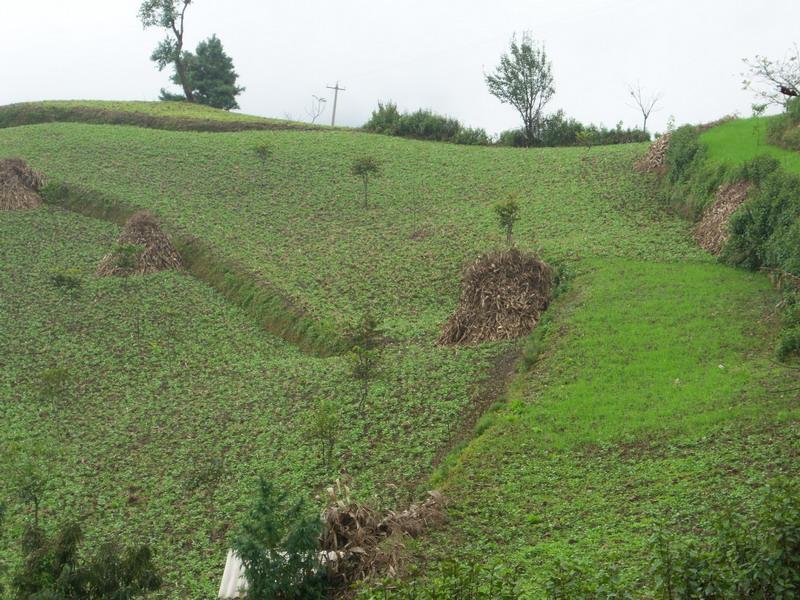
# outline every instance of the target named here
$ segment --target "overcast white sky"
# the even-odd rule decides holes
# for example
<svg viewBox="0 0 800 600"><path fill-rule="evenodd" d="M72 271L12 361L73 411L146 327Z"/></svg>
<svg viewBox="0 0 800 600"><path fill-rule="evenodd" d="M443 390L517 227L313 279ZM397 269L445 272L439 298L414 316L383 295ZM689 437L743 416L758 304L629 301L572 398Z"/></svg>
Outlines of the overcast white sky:
<svg viewBox="0 0 800 600"><path fill-rule="evenodd" d="M556 92L550 110L561 108L582 121L613 125L620 120L630 127L641 122L637 110L631 106L625 86L638 80L644 89L663 92L662 108L651 117L652 129L662 130L670 114L680 123L707 121L735 111L748 116L754 97L741 89L742 58L762 54L780 58L799 38L800 0L463 0L457 3L440 0L385 1L381 0L195 0L187 14L188 48L216 32L233 60L246 91L239 99L242 112L304 120L313 94L332 98L325 86L338 80L348 90L340 95L337 124L361 125L379 100L394 99L402 109L429 108L494 132L519 125L516 113L487 93L482 74L496 65L514 31L530 30L546 47L553 64ZM159 73L148 57L163 34L157 30L143 31L137 19L138 0L0 0L1 104L41 99L156 99L160 88L168 84L168 72Z"/></svg>

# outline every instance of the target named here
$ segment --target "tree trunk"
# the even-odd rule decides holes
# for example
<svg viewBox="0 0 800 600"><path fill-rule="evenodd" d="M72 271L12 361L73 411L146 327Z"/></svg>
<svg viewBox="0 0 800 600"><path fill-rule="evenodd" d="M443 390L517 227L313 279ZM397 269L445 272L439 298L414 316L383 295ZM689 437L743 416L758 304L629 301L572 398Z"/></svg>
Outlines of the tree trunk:
<svg viewBox="0 0 800 600"><path fill-rule="evenodd" d="M194 102L194 99L191 87L188 80L188 77L184 63L181 58L175 58L175 64L176 72L180 80L186 100L189 102Z"/></svg>

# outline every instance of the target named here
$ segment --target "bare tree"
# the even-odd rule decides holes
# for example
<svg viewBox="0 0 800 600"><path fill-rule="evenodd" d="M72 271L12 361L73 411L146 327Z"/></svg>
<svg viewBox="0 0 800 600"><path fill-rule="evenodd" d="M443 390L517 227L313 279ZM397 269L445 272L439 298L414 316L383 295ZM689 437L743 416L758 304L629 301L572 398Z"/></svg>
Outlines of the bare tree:
<svg viewBox="0 0 800 600"><path fill-rule="evenodd" d="M800 49L796 43L783 59L773 60L757 54L753 59L742 59L748 69L748 73L743 73L743 89L753 91L757 97L762 99L768 104L773 104L783 106L793 97L800 96Z"/></svg>
<svg viewBox="0 0 800 600"><path fill-rule="evenodd" d="M168 31L167 37L156 47L151 56L151 60L156 63L160 71L170 64L174 64L175 72L183 90L187 101L193 102L194 98L183 54L185 13L193 0L144 0L140 6L139 17L145 29L154 26L160 27Z"/></svg>
<svg viewBox="0 0 800 600"><path fill-rule="evenodd" d="M554 94L552 67L543 46L539 46L529 32L523 32L521 41L517 43L516 34L511 41L509 52L501 56L500 63L493 73L485 76L489 92L503 103L512 105L522 117L527 146L532 145L536 139L543 120L543 110Z"/></svg>
<svg viewBox="0 0 800 600"><path fill-rule="evenodd" d="M312 94L312 100L310 108L306 112L310 119L313 125L322 114L326 106L327 98L322 98Z"/></svg>
<svg viewBox="0 0 800 600"><path fill-rule="evenodd" d="M641 111L643 118L643 126L642 131L647 132L646 126L648 118L655 108L662 96L660 92L651 95L647 95L641 88L641 84L637 82L636 86L629 86L628 90L637 108Z"/></svg>

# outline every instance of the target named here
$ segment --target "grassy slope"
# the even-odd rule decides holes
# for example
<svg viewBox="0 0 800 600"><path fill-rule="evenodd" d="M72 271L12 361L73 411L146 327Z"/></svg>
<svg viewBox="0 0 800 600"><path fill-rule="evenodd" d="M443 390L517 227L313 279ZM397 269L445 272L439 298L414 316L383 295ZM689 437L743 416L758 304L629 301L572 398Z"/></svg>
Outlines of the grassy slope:
<svg viewBox="0 0 800 600"><path fill-rule="evenodd" d="M757 483L772 451L758 432L749 444L743 433L795 418L751 384L768 376L771 293L761 278L715 265L692 245L687 224L656 209L651 186L629 168L643 146L529 151L459 147L340 132L258 132L218 135L178 133L74 124L56 124L0 130L0 155L20 155L55 178L88 186L155 210L171 223L200 236L284 290L315 313L345 326L368 307L380 315L400 344L389 374L375 395L376 413L357 418L349 406L339 452L345 467L360 472L363 489L376 489L388 472L409 479L425 472L469 398L468 383L484 376L499 347L467 352L434 351L431 344L439 325L456 305L461 264L500 241L489 209L494 200L515 195L524 211L517 238L523 247L541 246L547 258L564 261L580 274L555 311L545 343L550 350L532 373L517 380L508 406L481 425L486 429L439 477L454 500L452 524L424 549L437 556L453 550L477 559L486 548L511 564L522 563L536 587L556 556L617 557L643 549L651 517L669 506L704 510L709 503L684 504L706 496L709 464L720 492L746 497L745 472ZM160 482L162 472L189 470L191 437L201 434L208 454L224 449L241 473L220 488L230 501L210 519L194 504L141 504L97 516L96 531L112 531L130 521L156 539L164 526L170 535L160 542L175 590L213 590L224 540L210 540L210 527L234 520L256 464L298 490L325 479L295 424L305 418L310 396L350 397L340 359L311 359L263 336L205 288L180 276L162 275L149 294L175 279L197 291L168 294L171 309L153 301L155 323L161 310L174 315L149 331L145 347L162 345L168 322L187 340L172 369L157 381L148 375L164 358L140 363L137 382L121 376L111 397L102 385L87 388L84 429L91 430L112 408L108 396L138 407L140 381L175 382L168 400L144 385L142 411L113 411L111 445L134 447L139 424L158 426L144 458L129 457L130 469L145 463L146 496L178 489L178 476ZM34 234L48 210L24 216L2 214L4 261L4 285L19 294L13 328L29 330L33 347L72 322L71 311L52 312L55 299L42 281L54 264L70 264L72 255L92 255L81 266L94 291L113 285L90 277L91 265L107 246L107 226L53 257L52 226ZM62 359L15 349L3 390L22 394L7 427L20 436L37 427L25 406L33 397L36 373ZM90 303L79 321L99 343L135 332L124 306ZM359 209L359 184L347 173L350 160L367 152L386 161L386 175L372 185L375 208ZM113 475L117 449L94 465L113 479L103 492L123 505L134 471ZM186 420L185 404L202 400L200 413L235 415L230 430L217 439L208 421ZM216 348L208 350L207 336L236 336L243 327L245 340L229 339L220 369ZM64 355L87 377L96 361L83 358L80 343ZM131 371L124 360L101 348L99 356L111 355L107 373ZM194 307L215 304L205 327L190 319ZM91 492L70 495L60 486L51 498L82 504ZM171 427L185 432L187 447L174 452ZM273 155L263 167L252 150L265 142ZM276 353L292 355L275 368L261 363ZM69 442L64 456L95 455ZM629 580L637 577L641 564L635 557L627 566ZM736 476L721 469L724 463L743 465ZM49 328L25 329L30 322L50 323ZM42 297L26 310L22 298ZM203 534L192 535L187 514ZM182 523L177 533L164 523Z"/></svg>
<svg viewBox="0 0 800 600"><path fill-rule="evenodd" d="M771 117L737 119L713 128L703 133L699 139L709 147L709 160L714 162L737 166L761 154L768 154L778 159L787 171L800 173L800 153L788 150L767 144L765 139L767 123Z"/></svg>
<svg viewBox="0 0 800 600"><path fill-rule="evenodd" d="M5 442L38 440L53 452L39 459L50 464L51 483L44 505L53 520L90 513L85 524L92 540L113 533L128 541L147 541L153 545L171 597L195 597L215 591L227 546L226 534L246 508L256 475L264 474L286 490L309 498L337 475L321 467L316 447L304 436L314 400L326 397L335 400L343 423L337 439L337 463L354 476L354 488L368 497L374 492L386 503L407 502L405 483L413 483L430 473L436 452L448 441L499 347L457 350L396 344L387 353L390 366L363 414L356 408L344 358L314 359L257 329L247 316L190 276L168 273L132 280L128 292L122 280L97 278L93 270L118 233L117 227L47 207L28 213L0 213L0 444L0 474L17 459L5 453ZM0 532L0 563L18 561L14 543L26 514L5 486L1 494L10 501L6 531ZM70 379L63 398L40 398L41 373L54 367L68 370ZM71 268L77 269L84 284L80 297L72 299L47 283L51 272ZM213 496L188 487L191 480L214 466L214 460L225 461L221 478L210 483Z"/></svg>
<svg viewBox="0 0 800 600"><path fill-rule="evenodd" d="M22 103L0 106L0 127L5 127L54 122L79 122L103 124L125 124L171 130L208 131L230 131L260 129L307 129L316 127L309 124L261 117L217 109L202 105L184 102L132 102L72 100Z"/></svg>
<svg viewBox="0 0 800 600"><path fill-rule="evenodd" d="M628 168L643 146L608 147L587 152L577 148L525 152L514 149L474 148L411 141L351 132L247 132L221 136L72 124L57 124L0 130L0 147L5 155L21 155L52 177L96 189L156 211L174 225L208 240L250 267L258 276L274 283L311 312L345 327L367 309L379 315L394 338L432 338L456 305L461 266L481 252L502 243L490 206L499 198L516 197L521 200L522 218L516 237L522 247L541 246L549 259L571 259L590 256L622 256L664 260L702 255L685 241L687 225L667 217L651 204L648 190ZM370 153L384 162L386 175L372 184L372 209L360 208L361 185L348 171L352 159ZM273 151L267 165L263 167L252 148L265 142Z"/></svg>
<svg viewBox="0 0 800 600"><path fill-rule="evenodd" d="M640 588L636 596L650 597L646 573L652 550L649 540L663 524L686 535L696 535L726 500L738 511L748 508L754 490L779 474L798 477L800 403L795 394L779 393L790 375L771 362L775 296L763 277L712 264L655 264L616 260L592 264L552 311L544 341L546 352L530 372L519 377L509 393L509 403L484 423L486 430L438 475L445 494L452 499L450 523L417 551L428 555L478 560L490 555L508 567L520 568L526 597L542 598L542 585L559 560L574 558L588 567L620 563L626 583Z"/></svg>

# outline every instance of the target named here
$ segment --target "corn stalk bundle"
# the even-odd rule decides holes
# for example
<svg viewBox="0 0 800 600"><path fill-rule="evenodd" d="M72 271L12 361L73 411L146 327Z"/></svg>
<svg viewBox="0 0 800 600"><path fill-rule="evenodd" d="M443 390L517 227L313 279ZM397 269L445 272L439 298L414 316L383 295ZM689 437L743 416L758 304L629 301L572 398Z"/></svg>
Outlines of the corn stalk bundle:
<svg viewBox="0 0 800 600"><path fill-rule="evenodd" d="M445 325L439 341L443 345L467 344L516 338L530 332L536 324L549 302L553 280L553 270L534 254L521 252L516 247L505 251L495 252L482 256L466 269L462 279L462 293L458 308Z"/></svg>
<svg viewBox="0 0 800 600"><path fill-rule="evenodd" d="M45 181L43 176L29 167L23 160L14 158L0 160L0 210L21 210L35 208L42 204L38 191L44 186Z"/></svg>
<svg viewBox="0 0 800 600"><path fill-rule="evenodd" d="M118 251L111 252L102 258L97 271L99 275L108 276L143 275L172 269L177 270L182 269L182 260L152 214L145 212L138 212L131 216L126 223L117 241L121 245L132 245L139 246L143 249L136 257L134 267L125 267L120 264L120 257Z"/></svg>

